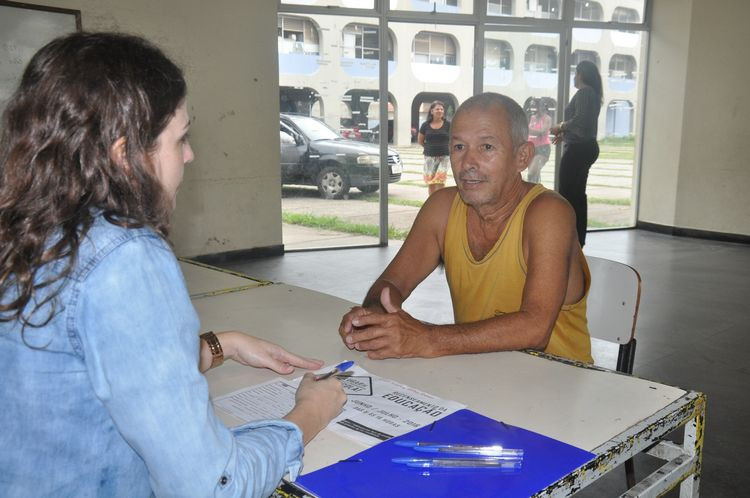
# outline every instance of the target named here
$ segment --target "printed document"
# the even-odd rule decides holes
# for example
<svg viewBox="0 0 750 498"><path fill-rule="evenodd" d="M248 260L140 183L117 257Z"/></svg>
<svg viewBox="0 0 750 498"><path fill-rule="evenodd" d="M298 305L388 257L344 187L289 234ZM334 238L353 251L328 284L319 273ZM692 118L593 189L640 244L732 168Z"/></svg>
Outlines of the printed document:
<svg viewBox="0 0 750 498"><path fill-rule="evenodd" d="M351 370L352 376L340 379L349 398L341 414L330 423L327 429L366 445L370 446L429 424L464 407L461 403L439 398L388 379L376 376L355 365ZM301 377L291 380L280 378L215 398L213 402L216 408L246 422L272 418L281 418L291 410L294 405L296 389L301 381Z"/></svg>

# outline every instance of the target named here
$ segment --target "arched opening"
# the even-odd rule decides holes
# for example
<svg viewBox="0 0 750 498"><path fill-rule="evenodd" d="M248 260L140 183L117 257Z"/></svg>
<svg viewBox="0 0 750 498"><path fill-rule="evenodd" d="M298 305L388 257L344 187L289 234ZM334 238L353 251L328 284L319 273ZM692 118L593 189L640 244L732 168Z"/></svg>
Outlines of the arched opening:
<svg viewBox="0 0 750 498"><path fill-rule="evenodd" d="M379 90L353 89L346 92L342 99L342 112L340 120L340 132L343 137L363 141L378 143L381 129L379 117ZM389 94L388 111L388 143L393 143L395 107L395 101L393 95Z"/></svg>
<svg viewBox="0 0 750 498"><path fill-rule="evenodd" d="M513 51L511 46L506 40L497 40L488 38L485 41L484 68L496 68L506 70L512 69L513 63Z"/></svg>
<svg viewBox="0 0 750 498"><path fill-rule="evenodd" d="M615 54L610 58L609 69L609 77L617 79L634 79L637 67L636 66L636 61L634 57L630 55L619 54Z"/></svg>
<svg viewBox="0 0 750 498"><path fill-rule="evenodd" d="M280 89L280 112L287 113L300 114L322 118L324 112L322 99L319 93L314 89L307 87L294 87L282 86Z"/></svg>
<svg viewBox="0 0 750 498"><path fill-rule="evenodd" d="M379 60L379 28L375 25L354 23L350 23L343 28L342 33L343 37L342 50L342 57L346 58ZM388 37L387 58L390 62L394 60L393 39L392 33L388 29Z"/></svg>
<svg viewBox="0 0 750 498"><path fill-rule="evenodd" d="M611 100L607 106L606 123L606 136L618 137L631 136L634 132L634 107L631 101L623 100Z"/></svg>
<svg viewBox="0 0 750 498"><path fill-rule="evenodd" d="M320 51L320 42L319 31L315 24L311 19L302 17L283 15L279 15L277 23L278 49L280 54L292 54L319 55Z"/></svg>
<svg viewBox="0 0 750 498"><path fill-rule="evenodd" d="M599 21L603 20L603 10L601 5L597 2L589 0L575 0L575 19L580 20Z"/></svg>
<svg viewBox="0 0 750 498"><path fill-rule="evenodd" d="M524 59L524 77L528 86L534 88L554 88L557 84L557 49L553 46L533 44L527 48Z"/></svg>
<svg viewBox="0 0 750 498"><path fill-rule="evenodd" d="M458 61L457 44L452 35L441 33L421 31L414 38L412 46L412 52L413 62L442 65L457 65Z"/></svg>
<svg viewBox="0 0 750 498"><path fill-rule="evenodd" d="M591 62L595 64L597 68L601 69L601 61L597 51L581 50L580 49L573 51L571 59L571 72L574 76L575 70L578 64L583 61L587 61Z"/></svg>

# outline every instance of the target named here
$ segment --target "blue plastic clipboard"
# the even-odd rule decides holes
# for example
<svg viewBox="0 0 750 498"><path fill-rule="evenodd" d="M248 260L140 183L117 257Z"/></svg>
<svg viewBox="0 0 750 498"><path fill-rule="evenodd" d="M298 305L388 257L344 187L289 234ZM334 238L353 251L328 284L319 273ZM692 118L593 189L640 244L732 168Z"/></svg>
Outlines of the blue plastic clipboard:
<svg viewBox="0 0 750 498"><path fill-rule="evenodd" d="M381 443L357 454L348 459L299 477L295 484L318 497L327 498L346 496L352 498L434 496L511 497L529 497L594 458L594 454L545 436L491 419L465 408L438 420L433 424ZM497 444L510 448L522 448L524 452L523 467L518 471L509 473L483 469L416 469L393 463L391 458L415 456L412 449L394 444L398 440L439 441L459 442L469 444Z"/></svg>

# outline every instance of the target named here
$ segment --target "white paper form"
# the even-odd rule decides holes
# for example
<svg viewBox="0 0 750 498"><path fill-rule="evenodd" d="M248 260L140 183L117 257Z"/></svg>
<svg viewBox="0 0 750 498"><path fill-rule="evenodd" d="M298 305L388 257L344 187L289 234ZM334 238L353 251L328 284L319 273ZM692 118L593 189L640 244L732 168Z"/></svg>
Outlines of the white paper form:
<svg viewBox="0 0 750 498"><path fill-rule="evenodd" d="M358 366L354 366L350 377L341 379L348 399L341 414L332 421L327 428L341 435L369 446L429 424L466 406L457 402L439 398L388 379L373 375ZM294 404L294 394L302 377L293 380L277 379L258 385L242 389L214 399L215 407L246 422L270 418L280 418L290 411Z"/></svg>
<svg viewBox="0 0 750 498"><path fill-rule="evenodd" d="M295 395L300 379L289 381L279 378L225 395L213 400L214 406L229 414L233 415L246 422L267 419L276 419L281 418L294 408L295 401Z"/></svg>

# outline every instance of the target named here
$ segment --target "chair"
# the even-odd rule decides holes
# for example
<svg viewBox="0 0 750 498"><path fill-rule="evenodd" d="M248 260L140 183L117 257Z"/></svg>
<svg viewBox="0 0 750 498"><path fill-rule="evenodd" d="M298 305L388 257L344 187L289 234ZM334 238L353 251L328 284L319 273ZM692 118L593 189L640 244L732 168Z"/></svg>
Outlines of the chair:
<svg viewBox="0 0 750 498"><path fill-rule="evenodd" d="M635 329L639 306L641 277L635 269L625 264L598 257L586 256L591 276L591 284L587 301L587 317L589 330L591 337L610 342L619 344L616 371L632 375L636 345ZM635 485L634 467L632 458L625 462L626 477L628 490Z"/></svg>
<svg viewBox="0 0 750 498"><path fill-rule="evenodd" d="M639 273L633 268L625 264L598 257L586 256L591 276L591 284L587 302L587 319L591 337L610 342L619 344L616 371L632 374L636 346L635 329L639 305L641 279Z"/></svg>

